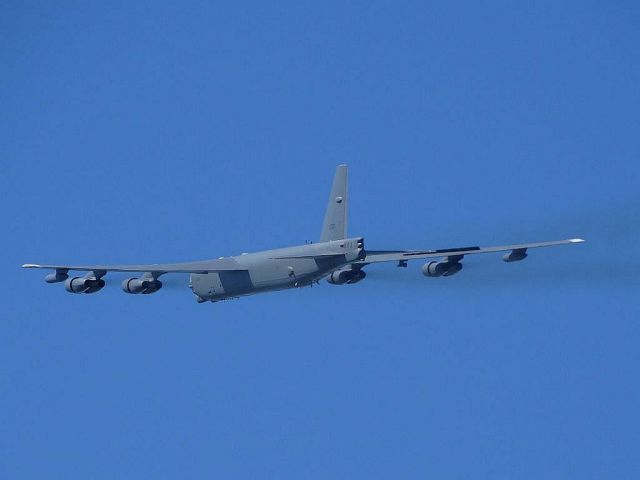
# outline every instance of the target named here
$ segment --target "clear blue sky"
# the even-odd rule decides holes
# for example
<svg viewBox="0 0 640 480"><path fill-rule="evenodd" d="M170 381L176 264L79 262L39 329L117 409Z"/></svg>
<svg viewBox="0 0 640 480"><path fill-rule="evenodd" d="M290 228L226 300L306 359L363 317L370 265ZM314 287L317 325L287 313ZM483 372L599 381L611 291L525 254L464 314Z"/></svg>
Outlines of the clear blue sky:
<svg viewBox="0 0 640 480"><path fill-rule="evenodd" d="M637 478L640 474L639 240L640 10L636 2L538 2L534 7L504 2L106 2L7 2L0 17L0 210L2 221L0 345L0 478L346 478ZM432 248L585 237L588 244L532 252L528 261L508 265L491 255L469 259L460 275L444 279L423 278L418 261L405 270L379 265L358 285L321 287L256 296L220 304L197 304L182 277L152 296L128 296L119 290L119 277L97 295L69 295L61 285L44 285L41 272L20 270L23 262L148 262L194 260L316 240L336 164L350 164L350 233L365 236L369 248Z"/></svg>

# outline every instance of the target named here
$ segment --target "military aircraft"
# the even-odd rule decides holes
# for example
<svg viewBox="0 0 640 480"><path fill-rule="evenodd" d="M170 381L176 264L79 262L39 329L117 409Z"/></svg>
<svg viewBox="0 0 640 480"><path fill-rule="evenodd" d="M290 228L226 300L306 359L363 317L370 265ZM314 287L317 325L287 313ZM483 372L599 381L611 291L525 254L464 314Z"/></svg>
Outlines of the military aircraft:
<svg viewBox="0 0 640 480"><path fill-rule="evenodd" d="M45 276L46 283L64 282L66 291L78 294L99 292L105 285L104 276L109 272L131 272L141 274L136 277L126 278L122 283L123 291L130 294L150 294L162 289L161 275L180 273L189 274L189 285L199 303L226 300L256 293L309 286L326 277L328 282L335 285L354 284L365 278L366 274L363 268L371 264L383 262L396 262L398 267L406 267L409 260L427 259L421 271L427 277L447 277L458 273L462 268L461 260L467 255L496 252L508 252L502 257L505 262L521 261L526 258L528 249L584 242L579 238L542 242L486 247L473 246L430 250L366 250L363 237L347 237L348 179L347 165L338 165L325 215L319 242L228 257L184 263L112 265L24 264L24 268L50 269L55 271ZM70 271L88 272L83 276L69 276Z"/></svg>

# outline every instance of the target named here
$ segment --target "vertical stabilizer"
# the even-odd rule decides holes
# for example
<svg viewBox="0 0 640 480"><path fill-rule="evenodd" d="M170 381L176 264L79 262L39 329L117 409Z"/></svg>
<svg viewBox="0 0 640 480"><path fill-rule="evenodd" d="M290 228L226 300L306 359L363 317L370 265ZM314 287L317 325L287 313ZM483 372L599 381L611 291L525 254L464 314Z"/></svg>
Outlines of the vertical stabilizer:
<svg viewBox="0 0 640 480"><path fill-rule="evenodd" d="M342 239L346 237L347 231L348 186L348 172L347 165L339 165L336 171L331 192L327 206L322 230L320 238L320 242Z"/></svg>

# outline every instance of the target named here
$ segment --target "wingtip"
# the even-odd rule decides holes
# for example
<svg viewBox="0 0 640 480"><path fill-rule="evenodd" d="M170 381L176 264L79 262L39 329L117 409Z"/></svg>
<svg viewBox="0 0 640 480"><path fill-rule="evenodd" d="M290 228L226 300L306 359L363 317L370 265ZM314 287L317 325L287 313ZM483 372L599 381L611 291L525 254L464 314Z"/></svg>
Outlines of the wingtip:
<svg viewBox="0 0 640 480"><path fill-rule="evenodd" d="M569 239L569 242L574 243L581 243L585 242L585 240L581 238L572 238L574 239Z"/></svg>
<svg viewBox="0 0 640 480"><path fill-rule="evenodd" d="M40 266L37 264L31 264L27 263L22 265L22 268L37 268Z"/></svg>

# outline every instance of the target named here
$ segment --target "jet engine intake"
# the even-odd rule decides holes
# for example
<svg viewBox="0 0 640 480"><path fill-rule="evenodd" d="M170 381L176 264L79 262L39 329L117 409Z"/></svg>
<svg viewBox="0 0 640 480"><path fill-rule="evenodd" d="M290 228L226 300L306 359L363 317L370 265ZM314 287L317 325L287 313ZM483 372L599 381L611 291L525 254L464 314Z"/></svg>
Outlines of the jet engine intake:
<svg viewBox="0 0 640 480"><path fill-rule="evenodd" d="M100 290L105 286L105 282L102 278L88 277L75 277L69 278L65 281L65 288L68 292L73 293L94 293Z"/></svg>
<svg viewBox="0 0 640 480"><path fill-rule="evenodd" d="M126 278L122 283L122 290L127 293L132 294L150 294L155 292L162 288L162 284L159 280L151 278L134 278Z"/></svg>
<svg viewBox="0 0 640 480"><path fill-rule="evenodd" d="M364 239L360 237L357 241L357 245L358 257L359 260L364 260L366 257L366 251L364 247ZM364 277L365 276L361 277L364 278Z"/></svg>
<svg viewBox="0 0 640 480"><path fill-rule="evenodd" d="M462 268L462 264L457 261L453 262L439 262L433 261L427 263L422 266L422 271L425 276L431 277L450 276L454 274L459 272Z"/></svg>
<svg viewBox="0 0 640 480"><path fill-rule="evenodd" d="M366 272L360 269L343 269L335 271L331 274L327 280L329 283L337 285L357 283L366 277Z"/></svg>

